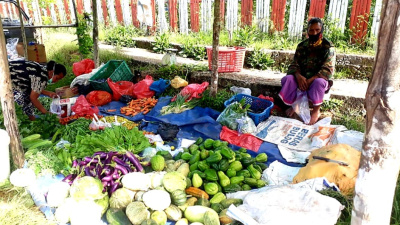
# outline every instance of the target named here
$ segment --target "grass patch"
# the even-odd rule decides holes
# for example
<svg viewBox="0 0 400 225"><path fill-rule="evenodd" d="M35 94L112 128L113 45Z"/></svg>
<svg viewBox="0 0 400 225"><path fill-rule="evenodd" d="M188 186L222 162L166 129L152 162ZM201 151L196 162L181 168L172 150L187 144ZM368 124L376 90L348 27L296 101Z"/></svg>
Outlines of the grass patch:
<svg viewBox="0 0 400 225"><path fill-rule="evenodd" d="M23 188L14 187L7 179L4 183L0 184L0 220L2 224L13 225L17 225L40 224L44 225L49 224L55 224L47 220L42 212L35 206L33 201L29 193Z"/></svg>

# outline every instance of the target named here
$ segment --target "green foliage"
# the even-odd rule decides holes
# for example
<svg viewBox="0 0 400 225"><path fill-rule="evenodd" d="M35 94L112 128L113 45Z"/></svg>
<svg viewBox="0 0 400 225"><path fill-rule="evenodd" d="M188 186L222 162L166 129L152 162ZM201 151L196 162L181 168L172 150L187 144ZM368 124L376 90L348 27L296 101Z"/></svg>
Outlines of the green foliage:
<svg viewBox="0 0 400 225"><path fill-rule="evenodd" d="M259 32L255 25L252 27L246 26L243 28L241 28L234 32L233 42L235 46L238 46L247 47L253 43L255 42L258 31Z"/></svg>
<svg viewBox="0 0 400 225"><path fill-rule="evenodd" d="M182 57L192 58L196 60L204 60L206 53L205 47L200 45L196 42L191 41L191 39L189 39L183 43L182 51L179 52L179 55L184 56Z"/></svg>
<svg viewBox="0 0 400 225"><path fill-rule="evenodd" d="M394 201L393 204L391 218L391 224L400 224L400 175L398 178L397 185L395 191Z"/></svg>
<svg viewBox="0 0 400 225"><path fill-rule="evenodd" d="M266 52L259 48L255 48L253 52L250 57L248 57L247 61L246 61L249 66L253 68L264 70L268 69L268 67L272 67L275 61L272 58L271 60L270 54L266 53Z"/></svg>
<svg viewBox="0 0 400 225"><path fill-rule="evenodd" d="M90 14L86 13L78 15L78 26L76 29L76 33L78 37L78 39L79 51L83 58L87 58L92 52L93 48L93 40L91 36L92 27L91 23L92 21L90 17Z"/></svg>
<svg viewBox="0 0 400 225"><path fill-rule="evenodd" d="M169 35L168 33L163 33L160 35L156 36L156 39L154 45L153 43L153 48L154 52L159 53L165 53L166 51L166 49L170 48L170 44Z"/></svg>
<svg viewBox="0 0 400 225"><path fill-rule="evenodd" d="M323 102L321 108L324 111L336 110L343 106L343 100L335 99L330 99L328 100Z"/></svg>
<svg viewBox="0 0 400 225"><path fill-rule="evenodd" d="M224 102L230 98L235 94L226 89L219 89L216 96L214 97L210 96L210 90L208 89L204 91L200 102L200 106L203 107L208 107L216 110L221 112L222 111L224 110L225 106L224 107Z"/></svg>
<svg viewBox="0 0 400 225"><path fill-rule="evenodd" d="M17 123L21 136L28 136L30 133L29 126L30 128L31 121L30 121L28 116L23 112L21 107L17 104L15 104L15 108L17 120ZM0 127L1 129L5 129L4 119L4 115L2 112L0 115ZM1 104L0 106L0 111L2 111Z"/></svg>
<svg viewBox="0 0 400 225"><path fill-rule="evenodd" d="M138 37L143 35L143 32L139 29L136 28L132 26L124 26L118 25L116 26L105 30L105 42L108 44L117 46L130 47L135 47L136 43L133 39L133 37Z"/></svg>

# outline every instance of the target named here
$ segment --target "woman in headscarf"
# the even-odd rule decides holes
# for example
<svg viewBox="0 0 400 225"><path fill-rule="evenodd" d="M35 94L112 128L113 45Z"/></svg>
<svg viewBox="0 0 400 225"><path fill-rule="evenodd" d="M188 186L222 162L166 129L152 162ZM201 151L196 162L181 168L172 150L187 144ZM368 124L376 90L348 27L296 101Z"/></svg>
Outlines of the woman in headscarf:
<svg viewBox="0 0 400 225"><path fill-rule="evenodd" d="M49 112L45 109L38 99L41 94L51 97L55 97L56 93L44 90L48 83L54 83L62 79L66 74L66 67L51 60L47 65L47 68L43 68L40 64L30 61L11 61L9 64L10 73L12 82L12 86L14 97L14 101L21 106L25 114L28 115L30 120L35 120L34 107L44 114Z"/></svg>
<svg viewBox="0 0 400 225"><path fill-rule="evenodd" d="M320 18L313 18L309 20L307 29L308 37L307 39L298 44L293 61L288 69L287 75L281 79L282 88L279 95L283 102L290 107L286 112L287 115L291 117L294 115L294 111L291 106L295 102L297 95L297 89L307 92L308 99L312 103L313 107L311 114L310 125L315 124L318 120L320 116L320 109L324 96L329 90L333 83L330 79L334 73L335 63L335 52L333 44L323 36L323 24Z"/></svg>

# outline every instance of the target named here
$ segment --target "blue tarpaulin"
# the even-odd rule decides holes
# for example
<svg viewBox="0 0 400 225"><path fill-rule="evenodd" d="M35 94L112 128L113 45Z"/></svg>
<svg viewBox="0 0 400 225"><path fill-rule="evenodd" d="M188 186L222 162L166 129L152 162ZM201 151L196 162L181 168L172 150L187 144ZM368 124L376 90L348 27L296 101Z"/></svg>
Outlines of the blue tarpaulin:
<svg viewBox="0 0 400 225"><path fill-rule="evenodd" d="M121 116L133 121L142 121L141 128L147 131L156 133L160 122L162 122L176 125L180 128L176 138L183 138L195 140L199 137L206 138L219 139L222 127L216 120L220 113L218 111L208 108L196 107L178 114L173 114L161 115L160 111L162 108L170 103L171 97L160 97L156 105L148 114L144 115L141 113L133 117L124 115L120 113L120 108L127 104L114 101L99 108L101 115L105 116L116 115ZM287 162L282 156L276 144L265 142L263 142L257 153L249 150L247 151L253 156L259 153L266 153L268 157L267 165L276 160L289 166L298 167L304 166L301 164ZM116 109L116 112L106 112L110 109ZM238 146L230 145L234 150L239 148Z"/></svg>

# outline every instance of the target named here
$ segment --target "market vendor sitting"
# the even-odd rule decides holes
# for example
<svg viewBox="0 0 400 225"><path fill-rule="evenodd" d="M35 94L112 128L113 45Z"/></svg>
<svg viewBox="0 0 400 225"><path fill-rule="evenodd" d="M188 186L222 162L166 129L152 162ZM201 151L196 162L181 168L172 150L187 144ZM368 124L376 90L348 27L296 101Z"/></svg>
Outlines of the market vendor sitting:
<svg viewBox="0 0 400 225"><path fill-rule="evenodd" d="M56 93L49 91L44 90L49 82L54 83L58 81L63 78L66 74L66 70L65 66L58 64L53 61L51 61L47 64L47 68L43 68L40 64L30 61L9 61L9 66L12 83L12 87L14 96L14 100L17 104L21 106L24 113L28 115L30 120L35 120L34 111L35 106L40 112L44 114L48 112L43 106L37 98L42 94L46 95L52 98L56 96Z"/></svg>
<svg viewBox="0 0 400 225"><path fill-rule="evenodd" d="M311 18L308 23L308 39L305 40L298 44L293 61L288 69L287 75L281 79L282 88L279 95L283 102L290 107L286 112L287 116L292 117L295 112L291 106L295 102L297 95L297 89L307 92L308 99L312 103L313 107L309 124L315 124L318 120L320 116L320 109L324 96L329 90L333 83L330 79L334 73L335 63L335 52L333 44L323 36L323 32L324 28L321 19L317 18Z"/></svg>

